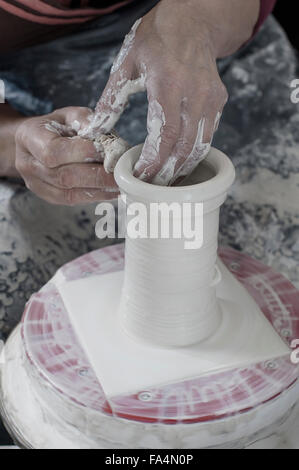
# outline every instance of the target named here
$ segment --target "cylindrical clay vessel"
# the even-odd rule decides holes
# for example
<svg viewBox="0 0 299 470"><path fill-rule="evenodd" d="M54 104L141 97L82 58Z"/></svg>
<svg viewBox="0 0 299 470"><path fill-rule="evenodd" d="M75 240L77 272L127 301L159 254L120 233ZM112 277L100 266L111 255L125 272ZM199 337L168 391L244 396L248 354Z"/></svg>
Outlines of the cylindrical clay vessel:
<svg viewBox="0 0 299 470"><path fill-rule="evenodd" d="M221 309L216 296L216 286L220 279L220 273L216 263L217 259L219 220L219 210L235 177L234 167L228 157L218 150L212 148L206 159L200 163L193 173L177 186L169 187L156 186L142 181L133 176L133 168L140 155L142 146L136 146L128 151L119 161L115 170L115 178L129 207L137 208L140 216L139 206L131 203L142 203L146 210L146 220L149 234L153 220L150 215L154 203L166 203L170 209L175 202L176 209L181 208L181 216L176 211L163 212L163 217L169 217L170 230L175 219L180 218L180 227L185 222L189 228L200 227L199 221L194 219L199 216L194 207L203 204L203 242L201 247L186 248L191 236L183 230L180 238L149 238L133 238L130 233L126 235L125 264L125 274L119 312L120 320L127 333L139 339L167 347L185 346L201 342L215 332L221 321ZM186 203L191 203L188 209Z"/></svg>

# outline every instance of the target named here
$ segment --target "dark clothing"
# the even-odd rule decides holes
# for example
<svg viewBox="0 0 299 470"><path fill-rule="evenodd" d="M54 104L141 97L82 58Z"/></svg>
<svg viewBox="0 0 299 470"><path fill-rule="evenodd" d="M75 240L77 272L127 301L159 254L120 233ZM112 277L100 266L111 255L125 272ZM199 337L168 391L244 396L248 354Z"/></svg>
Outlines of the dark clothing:
<svg viewBox="0 0 299 470"><path fill-rule="evenodd" d="M109 14L134 0L2 0L0 1L0 53L7 53L51 40L78 30L81 24L85 22L91 21L100 16ZM254 31L254 36L273 9L276 0L261 0L261 6L259 18ZM143 0L135 0L141 4ZM30 8L27 7L31 4Z"/></svg>
<svg viewBox="0 0 299 470"><path fill-rule="evenodd" d="M82 24L113 12L132 1L131 0L31 0L0 0L0 53L7 53L51 40L70 33L79 29ZM28 8L28 4L32 4L32 8Z"/></svg>

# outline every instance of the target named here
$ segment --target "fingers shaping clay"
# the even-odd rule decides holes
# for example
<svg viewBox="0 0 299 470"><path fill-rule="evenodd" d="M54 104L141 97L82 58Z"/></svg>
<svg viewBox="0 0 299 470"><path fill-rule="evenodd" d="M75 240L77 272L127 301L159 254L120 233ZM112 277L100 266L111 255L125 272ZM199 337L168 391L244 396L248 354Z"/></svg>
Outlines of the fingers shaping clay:
<svg viewBox="0 0 299 470"><path fill-rule="evenodd" d="M129 148L129 144L115 133L111 132L110 134L104 134L99 136L94 139L94 145L97 151L104 154L104 167L107 173L113 173L115 166L119 159Z"/></svg>
<svg viewBox="0 0 299 470"><path fill-rule="evenodd" d="M107 134L101 134L98 132L93 132L88 134L85 130L80 130L80 125L79 121L75 120L70 127L53 120L45 123L45 128L49 131L54 133L62 137L75 138L82 137L93 141L95 148L95 150L103 155L104 167L107 173L112 173L118 160L129 148L129 144L113 131Z"/></svg>

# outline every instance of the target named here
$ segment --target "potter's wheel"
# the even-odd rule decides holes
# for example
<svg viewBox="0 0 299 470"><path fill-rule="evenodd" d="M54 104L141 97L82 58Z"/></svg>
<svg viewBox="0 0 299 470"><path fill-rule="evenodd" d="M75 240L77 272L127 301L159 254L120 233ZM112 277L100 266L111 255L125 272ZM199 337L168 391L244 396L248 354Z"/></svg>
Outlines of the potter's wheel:
<svg viewBox="0 0 299 470"><path fill-rule="evenodd" d="M24 447L43 448L170 448L245 447L252 445L275 447L283 434L292 428L298 419L299 367L286 356L241 368L212 373L202 377L153 389L143 390L131 395L114 396L108 401L76 337L55 283L62 277L69 280L121 270L124 263L124 245L114 245L87 254L62 267L53 279L37 293L32 296L26 307L22 321L8 341L5 348L5 364L1 369L1 411L6 425L17 442ZM219 252L221 260L236 278L248 291L281 338L291 347L292 342L299 338L299 292L282 276L258 262L229 248L222 248Z"/></svg>

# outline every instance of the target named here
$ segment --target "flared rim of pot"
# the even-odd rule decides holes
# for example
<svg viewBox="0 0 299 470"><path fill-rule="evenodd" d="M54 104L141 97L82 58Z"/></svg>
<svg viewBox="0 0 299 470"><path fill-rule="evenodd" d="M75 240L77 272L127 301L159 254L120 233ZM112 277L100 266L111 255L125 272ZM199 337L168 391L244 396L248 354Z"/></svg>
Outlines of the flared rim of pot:
<svg viewBox="0 0 299 470"><path fill-rule="evenodd" d="M137 178L133 174L133 168L141 153L143 144L131 148L121 157L116 166L114 174L115 179L118 185L123 192L136 198L146 200L148 199L154 202L173 202L200 201L202 202L219 197L227 191L232 184L235 178L235 169L230 159L222 152L217 149L212 147L204 162L199 163L208 166L214 174L209 180L197 184L174 186L160 186L145 182Z"/></svg>

